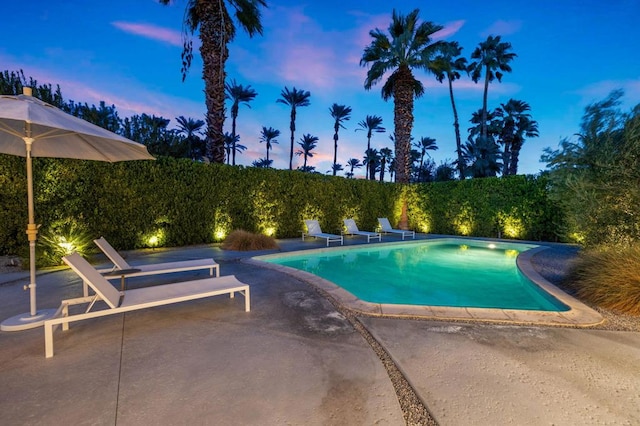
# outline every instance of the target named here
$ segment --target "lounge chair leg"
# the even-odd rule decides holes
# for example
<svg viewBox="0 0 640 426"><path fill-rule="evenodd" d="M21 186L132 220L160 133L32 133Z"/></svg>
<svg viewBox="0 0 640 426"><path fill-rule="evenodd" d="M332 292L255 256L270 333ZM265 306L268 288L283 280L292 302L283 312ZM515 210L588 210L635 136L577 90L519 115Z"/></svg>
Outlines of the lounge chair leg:
<svg viewBox="0 0 640 426"><path fill-rule="evenodd" d="M64 317L67 317L68 315L69 309L67 304L65 304L62 309L61 315ZM69 324L68 322L64 322L63 324L62 322L62 327L63 331L67 331L69 328Z"/></svg>
<svg viewBox="0 0 640 426"><path fill-rule="evenodd" d="M53 340L53 324L47 324L46 321L44 325L45 341L45 358L49 358L53 357L54 353Z"/></svg>
<svg viewBox="0 0 640 426"><path fill-rule="evenodd" d="M250 291L249 287L247 287L244 292L245 300L245 312L249 312L250 310Z"/></svg>

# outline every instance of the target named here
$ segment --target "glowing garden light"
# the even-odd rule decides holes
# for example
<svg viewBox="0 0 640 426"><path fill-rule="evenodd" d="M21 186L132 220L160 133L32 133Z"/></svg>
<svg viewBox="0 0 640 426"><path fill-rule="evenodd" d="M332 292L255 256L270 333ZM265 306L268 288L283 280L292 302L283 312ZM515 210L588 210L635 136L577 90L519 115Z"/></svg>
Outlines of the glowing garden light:
<svg viewBox="0 0 640 426"><path fill-rule="evenodd" d="M62 248L65 254L64 255L72 254L75 250L76 246L72 241L68 241L64 236L61 236L57 239L59 240L58 245L61 249Z"/></svg>
<svg viewBox="0 0 640 426"><path fill-rule="evenodd" d="M219 241L224 240L226 236L226 231L221 229L217 229L214 233L214 240Z"/></svg>

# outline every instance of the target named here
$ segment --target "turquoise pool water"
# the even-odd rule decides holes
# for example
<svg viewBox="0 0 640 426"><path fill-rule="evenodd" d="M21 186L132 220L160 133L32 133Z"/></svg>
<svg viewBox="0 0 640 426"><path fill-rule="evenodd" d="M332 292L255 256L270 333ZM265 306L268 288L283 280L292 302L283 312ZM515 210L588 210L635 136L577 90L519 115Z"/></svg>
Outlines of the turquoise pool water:
<svg viewBox="0 0 640 426"><path fill-rule="evenodd" d="M569 308L526 278L517 268L516 261L518 253L536 246L521 244L509 244L462 240L448 240L443 242L433 241L395 245L372 245L331 250L315 253L269 256L261 260L294 268L314 274L338 285L362 300L374 303L511 309L553 311L567 311Z"/></svg>

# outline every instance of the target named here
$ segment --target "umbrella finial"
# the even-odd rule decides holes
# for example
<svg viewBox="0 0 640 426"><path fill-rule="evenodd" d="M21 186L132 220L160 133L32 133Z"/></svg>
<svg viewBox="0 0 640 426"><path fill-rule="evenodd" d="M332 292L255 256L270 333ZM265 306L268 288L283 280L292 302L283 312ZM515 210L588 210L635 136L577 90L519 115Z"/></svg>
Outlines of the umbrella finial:
<svg viewBox="0 0 640 426"><path fill-rule="evenodd" d="M30 96L32 96L32 89L31 87L23 86L23 95Z"/></svg>

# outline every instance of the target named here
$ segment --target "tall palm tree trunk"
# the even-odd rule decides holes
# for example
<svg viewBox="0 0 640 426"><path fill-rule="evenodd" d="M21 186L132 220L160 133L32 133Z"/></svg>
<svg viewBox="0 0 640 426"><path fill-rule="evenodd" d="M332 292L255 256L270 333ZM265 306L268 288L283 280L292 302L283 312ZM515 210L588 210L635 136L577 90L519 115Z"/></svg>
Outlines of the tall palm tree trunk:
<svg viewBox="0 0 640 426"><path fill-rule="evenodd" d="M485 71L485 79L483 99L482 115L481 132L481 136L486 139L488 131L487 126L487 100L488 96L489 78L489 73L490 71L488 65Z"/></svg>
<svg viewBox="0 0 640 426"><path fill-rule="evenodd" d="M289 170L293 170L292 164L293 164L294 142L294 137L296 128L295 126L296 112L295 107L292 107L291 113L290 118L291 116L290 127L291 136L290 143L290 155Z"/></svg>
<svg viewBox="0 0 640 426"><path fill-rule="evenodd" d="M370 141L372 134L371 135L371 130L369 130L367 140L367 152L370 148Z"/></svg>
<svg viewBox="0 0 640 426"><path fill-rule="evenodd" d="M232 165L236 165L236 121L237 113L235 114L232 113L232 135L233 139L232 152Z"/></svg>
<svg viewBox="0 0 640 426"><path fill-rule="evenodd" d="M512 155L512 150L511 152L512 145L511 141L507 140L506 140L502 142L504 143L503 157L503 166L502 175L504 176L509 175L510 162Z"/></svg>
<svg viewBox="0 0 640 426"><path fill-rule="evenodd" d="M338 126L336 123L336 128L333 139L334 139L334 150L333 165L337 164L337 157L338 137ZM335 166L334 168L333 166L333 176L336 176L337 171Z"/></svg>
<svg viewBox="0 0 640 426"><path fill-rule="evenodd" d="M455 130L458 164L459 179L463 180L465 176L465 172L464 168L465 164L464 162L461 143L461 139L457 109L454 98L453 91L452 80L450 77L448 80L450 97L453 111L454 119L454 130Z"/></svg>
<svg viewBox="0 0 640 426"><path fill-rule="evenodd" d="M515 140L514 139L512 147L509 164L508 175L516 175L518 167L519 155L522 146L522 142L519 138Z"/></svg>
<svg viewBox="0 0 640 426"><path fill-rule="evenodd" d="M225 117L225 64L229 54L227 47L227 41L224 34L233 33L232 22L225 8L214 2L199 2L202 9L201 15L209 18L202 21L200 27L200 39L208 41L201 43L200 51L203 62L203 79L205 83L205 101L207 110L206 119L207 124L206 147L206 154L213 162L224 163L225 156L223 126ZM221 32L220 28L224 25L225 29Z"/></svg>
<svg viewBox="0 0 640 426"><path fill-rule="evenodd" d="M396 181L399 183L409 183L411 174L411 160L410 156L411 146L411 134L414 120L413 111L414 102L413 87L414 78L411 71L408 67L400 67L398 71L397 80L394 89L394 102L395 152L397 169L396 170Z"/></svg>

